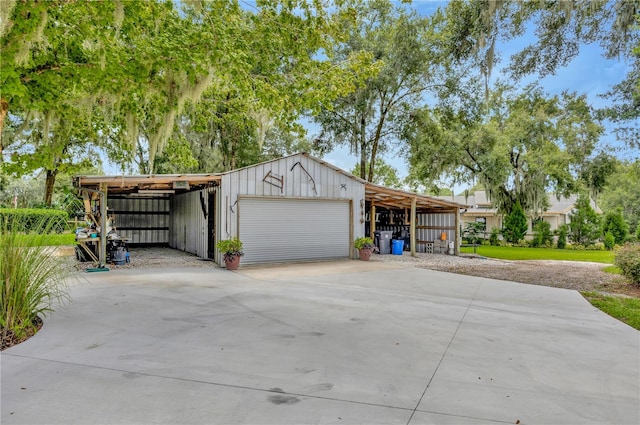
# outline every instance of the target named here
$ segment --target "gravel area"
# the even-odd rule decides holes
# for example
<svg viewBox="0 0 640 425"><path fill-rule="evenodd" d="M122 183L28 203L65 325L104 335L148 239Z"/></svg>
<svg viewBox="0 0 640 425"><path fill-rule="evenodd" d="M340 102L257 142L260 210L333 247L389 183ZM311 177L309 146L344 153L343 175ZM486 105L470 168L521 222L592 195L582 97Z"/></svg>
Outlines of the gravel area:
<svg viewBox="0 0 640 425"><path fill-rule="evenodd" d="M166 247L153 247L149 248L130 248L130 263L122 265L118 265L108 264L108 268L116 270L137 268L150 269L162 267L218 267L213 261L200 258L195 255ZM76 262L76 268L80 270L85 270L96 266L91 262L83 262L85 263Z"/></svg>

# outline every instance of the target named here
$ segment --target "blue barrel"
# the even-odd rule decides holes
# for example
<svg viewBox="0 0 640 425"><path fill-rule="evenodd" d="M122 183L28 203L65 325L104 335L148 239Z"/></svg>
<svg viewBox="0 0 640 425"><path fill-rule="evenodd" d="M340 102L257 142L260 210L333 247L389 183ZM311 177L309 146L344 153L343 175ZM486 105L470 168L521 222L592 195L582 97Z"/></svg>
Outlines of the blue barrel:
<svg viewBox="0 0 640 425"><path fill-rule="evenodd" d="M400 239L396 239L392 240L392 254L395 255L402 255L404 247L404 240Z"/></svg>

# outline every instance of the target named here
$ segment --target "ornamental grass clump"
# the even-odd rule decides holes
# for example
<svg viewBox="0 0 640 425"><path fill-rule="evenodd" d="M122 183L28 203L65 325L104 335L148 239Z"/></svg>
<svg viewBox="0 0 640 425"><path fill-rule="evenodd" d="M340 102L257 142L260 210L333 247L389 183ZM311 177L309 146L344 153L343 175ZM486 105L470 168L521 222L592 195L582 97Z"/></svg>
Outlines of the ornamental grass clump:
<svg viewBox="0 0 640 425"><path fill-rule="evenodd" d="M38 232L25 237L15 229L21 228L19 223L0 220L0 327L2 350L27 338L37 332L44 316L53 311L55 306L68 300L67 281L70 271L69 263L62 257L55 256L55 251L47 244L47 238L52 229L52 220L44 220L37 226Z"/></svg>
<svg viewBox="0 0 640 425"><path fill-rule="evenodd" d="M624 245L616 248L614 264L621 269L623 275L629 279L636 285L640 285L640 243L628 243Z"/></svg>

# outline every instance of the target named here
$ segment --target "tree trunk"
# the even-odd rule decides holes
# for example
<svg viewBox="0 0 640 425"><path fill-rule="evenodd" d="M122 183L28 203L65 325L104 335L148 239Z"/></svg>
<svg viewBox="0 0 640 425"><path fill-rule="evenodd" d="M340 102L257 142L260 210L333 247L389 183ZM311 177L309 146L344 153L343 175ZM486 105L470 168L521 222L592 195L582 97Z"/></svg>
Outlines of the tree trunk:
<svg viewBox="0 0 640 425"><path fill-rule="evenodd" d="M4 162L3 161L2 157L4 144L3 143L2 136L4 125L5 118L8 113L9 104L8 103L4 98L0 98L0 163Z"/></svg>
<svg viewBox="0 0 640 425"><path fill-rule="evenodd" d="M377 155L377 151L381 135L381 132L385 121L387 109L385 108L381 113L379 121L376 128L376 132L374 138L372 146L371 156L368 176L367 181L372 182L374 176L375 160Z"/></svg>
<svg viewBox="0 0 640 425"><path fill-rule="evenodd" d="M52 203L52 197L55 183L57 175L57 170L46 170L45 191L44 198L44 202L46 206L50 207Z"/></svg>
<svg viewBox="0 0 640 425"><path fill-rule="evenodd" d="M366 144L366 121L364 117L361 117L360 124L360 132L359 130L360 138L360 176L362 179L366 179L366 172L367 158L366 151L367 153Z"/></svg>

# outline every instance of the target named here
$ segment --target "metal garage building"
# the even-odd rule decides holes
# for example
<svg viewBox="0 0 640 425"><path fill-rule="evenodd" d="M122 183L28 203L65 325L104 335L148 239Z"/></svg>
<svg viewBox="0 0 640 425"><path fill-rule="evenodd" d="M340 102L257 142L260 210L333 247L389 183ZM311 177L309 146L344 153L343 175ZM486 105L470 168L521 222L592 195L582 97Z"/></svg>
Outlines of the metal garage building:
<svg viewBox="0 0 640 425"><path fill-rule="evenodd" d="M382 208L404 208L404 214L418 217L435 213L449 215L448 223L457 223L458 211L461 205L411 193L394 190L371 184L306 153L300 153L248 167L219 174L126 176L79 176L74 179L75 186L84 194L86 210L95 217L101 215L101 200L106 197L107 216L113 216L119 233L130 240L133 245L162 244L222 263L222 255L215 250L216 241L238 236L244 244L243 264L349 258L354 256L353 240L364 235L368 207L378 205ZM448 225L452 239L458 237L457 227ZM413 230L414 240L416 218Z"/></svg>

